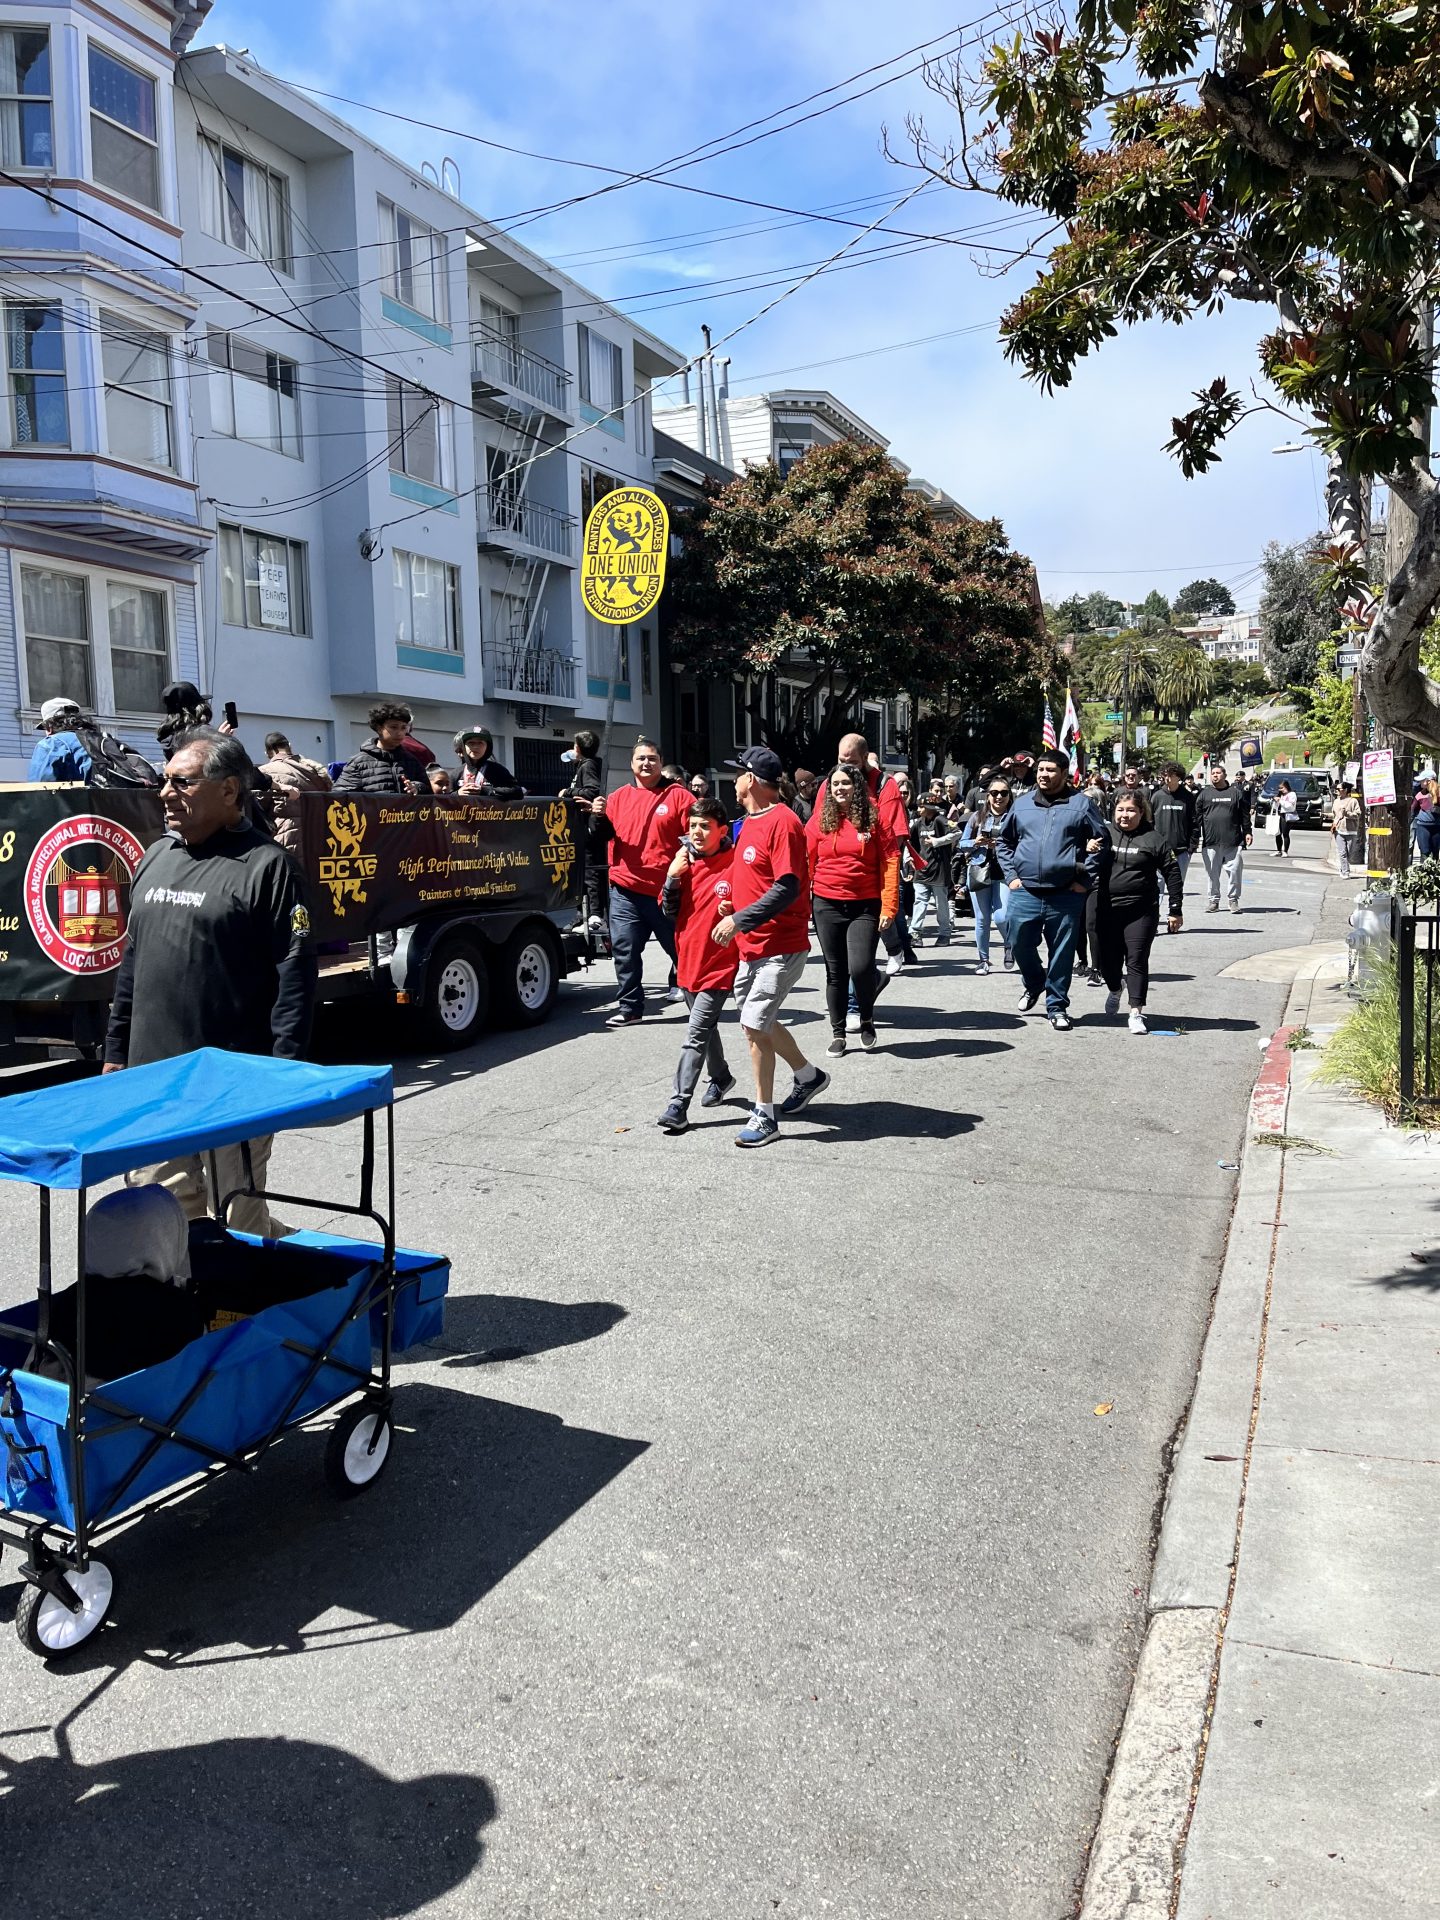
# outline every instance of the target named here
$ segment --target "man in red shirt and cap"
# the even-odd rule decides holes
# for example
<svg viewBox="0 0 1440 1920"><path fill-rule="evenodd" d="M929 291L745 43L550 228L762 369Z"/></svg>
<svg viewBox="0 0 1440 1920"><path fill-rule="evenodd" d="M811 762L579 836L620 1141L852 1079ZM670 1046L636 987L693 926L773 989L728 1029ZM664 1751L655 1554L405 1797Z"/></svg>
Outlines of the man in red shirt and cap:
<svg viewBox="0 0 1440 1920"><path fill-rule="evenodd" d="M750 1050L756 1097L751 1119L735 1138L738 1146L752 1148L772 1143L779 1134L773 1092L776 1055L792 1067L795 1077L791 1093L778 1105L781 1114L796 1114L829 1084L829 1074L809 1063L789 1032L777 1024L781 1005L802 975L809 956L809 866L805 830L794 811L780 801L781 762L772 749L756 745L728 764L737 770L735 792L745 812L736 840L732 877L734 910L716 924L711 938L721 945L736 942L741 958L734 988L740 1019Z"/></svg>

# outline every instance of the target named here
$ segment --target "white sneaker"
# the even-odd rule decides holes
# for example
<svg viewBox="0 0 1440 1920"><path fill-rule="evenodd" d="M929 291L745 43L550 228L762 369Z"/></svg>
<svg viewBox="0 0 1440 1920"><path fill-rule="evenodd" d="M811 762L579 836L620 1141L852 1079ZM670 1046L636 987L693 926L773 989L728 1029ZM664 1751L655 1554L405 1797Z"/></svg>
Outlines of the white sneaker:
<svg viewBox="0 0 1440 1920"><path fill-rule="evenodd" d="M667 1001L672 1004L681 1002L684 998L683 990L677 985L668 989L666 996Z"/></svg>
<svg viewBox="0 0 1440 1920"><path fill-rule="evenodd" d="M1107 992L1104 1008L1106 1015L1112 1016L1118 1014L1120 1005L1120 995L1118 991Z"/></svg>
<svg viewBox="0 0 1440 1920"><path fill-rule="evenodd" d="M1128 1023L1129 1031L1133 1034L1144 1035L1148 1033L1148 1029L1145 1014L1142 1009L1132 1008L1129 1014Z"/></svg>
<svg viewBox="0 0 1440 1920"><path fill-rule="evenodd" d="M886 963L885 970L887 977L893 978L902 972L906 963L903 954L896 954L889 957Z"/></svg>
<svg viewBox="0 0 1440 1920"><path fill-rule="evenodd" d="M859 1033L861 1025L861 1014L856 1010L847 1014L846 1027L847 1033Z"/></svg>

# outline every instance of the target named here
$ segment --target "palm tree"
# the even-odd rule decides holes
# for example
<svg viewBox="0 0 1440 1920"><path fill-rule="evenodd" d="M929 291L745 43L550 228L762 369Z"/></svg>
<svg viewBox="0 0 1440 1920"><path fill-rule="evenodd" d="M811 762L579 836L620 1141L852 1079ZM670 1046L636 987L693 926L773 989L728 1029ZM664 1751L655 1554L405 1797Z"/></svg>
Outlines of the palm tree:
<svg viewBox="0 0 1440 1920"><path fill-rule="evenodd" d="M1143 697L1151 692L1154 682L1156 651L1153 640L1135 631L1127 631L1107 642L1099 662L1099 679L1105 695L1113 701L1123 700L1127 692L1131 707L1138 707Z"/></svg>
<svg viewBox="0 0 1440 1920"><path fill-rule="evenodd" d="M1212 763L1222 759L1243 728L1243 717L1233 708L1216 706L1198 708L1191 715L1185 737L1196 752L1207 755Z"/></svg>
<svg viewBox="0 0 1440 1920"><path fill-rule="evenodd" d="M1194 708L1207 698L1214 676L1214 664L1196 641L1180 636L1170 636L1158 648L1154 678L1154 694L1158 703L1173 712L1177 725L1183 726Z"/></svg>

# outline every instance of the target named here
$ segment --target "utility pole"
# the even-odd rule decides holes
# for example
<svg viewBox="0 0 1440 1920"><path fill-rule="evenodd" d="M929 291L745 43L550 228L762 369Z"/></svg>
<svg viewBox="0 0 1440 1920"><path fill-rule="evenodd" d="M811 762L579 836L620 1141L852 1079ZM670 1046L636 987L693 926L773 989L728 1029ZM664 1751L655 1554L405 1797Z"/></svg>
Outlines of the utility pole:
<svg viewBox="0 0 1440 1920"><path fill-rule="evenodd" d="M1130 682L1131 650L1129 641L1122 641L1122 728L1119 772L1123 777L1128 761L1130 718Z"/></svg>

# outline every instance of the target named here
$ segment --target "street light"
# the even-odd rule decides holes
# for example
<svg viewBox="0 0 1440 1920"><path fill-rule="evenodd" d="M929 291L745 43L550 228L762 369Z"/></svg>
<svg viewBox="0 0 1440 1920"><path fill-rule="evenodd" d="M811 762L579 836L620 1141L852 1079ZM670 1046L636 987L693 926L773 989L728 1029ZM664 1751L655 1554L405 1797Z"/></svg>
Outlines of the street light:
<svg viewBox="0 0 1440 1920"><path fill-rule="evenodd" d="M1273 447L1270 451L1273 455L1280 455L1315 451L1309 443L1291 442Z"/></svg>

